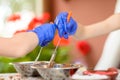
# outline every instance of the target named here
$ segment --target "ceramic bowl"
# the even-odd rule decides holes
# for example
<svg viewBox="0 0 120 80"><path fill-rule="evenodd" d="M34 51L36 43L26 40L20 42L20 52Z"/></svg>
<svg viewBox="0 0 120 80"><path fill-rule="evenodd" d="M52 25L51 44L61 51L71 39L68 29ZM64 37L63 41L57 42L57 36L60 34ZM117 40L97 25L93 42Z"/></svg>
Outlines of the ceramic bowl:
<svg viewBox="0 0 120 80"><path fill-rule="evenodd" d="M48 68L48 63L50 62L45 61L41 61L41 63L32 65L31 67L37 70L42 77L43 78L46 80L69 80L73 74L75 74L77 70L81 67L83 66L80 64L56 64L56 63L52 66L54 67Z"/></svg>

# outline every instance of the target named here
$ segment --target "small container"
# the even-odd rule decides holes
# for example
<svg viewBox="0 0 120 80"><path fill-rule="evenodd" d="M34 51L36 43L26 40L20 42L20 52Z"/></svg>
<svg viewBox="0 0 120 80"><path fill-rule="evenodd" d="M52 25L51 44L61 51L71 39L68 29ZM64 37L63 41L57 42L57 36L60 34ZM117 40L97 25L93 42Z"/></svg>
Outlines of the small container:
<svg viewBox="0 0 120 80"><path fill-rule="evenodd" d="M55 63L52 68L48 68L48 63L50 62L44 61L43 62L33 65L32 64L32 68L36 69L42 77L46 80L69 80L73 74L75 74L78 69L82 67L82 65L78 64L57 64Z"/></svg>
<svg viewBox="0 0 120 80"><path fill-rule="evenodd" d="M41 77L37 71L36 69L31 68L31 64L32 65L40 62L28 61L30 62L20 62L10 63L13 65L17 72L21 74L21 76L26 77Z"/></svg>

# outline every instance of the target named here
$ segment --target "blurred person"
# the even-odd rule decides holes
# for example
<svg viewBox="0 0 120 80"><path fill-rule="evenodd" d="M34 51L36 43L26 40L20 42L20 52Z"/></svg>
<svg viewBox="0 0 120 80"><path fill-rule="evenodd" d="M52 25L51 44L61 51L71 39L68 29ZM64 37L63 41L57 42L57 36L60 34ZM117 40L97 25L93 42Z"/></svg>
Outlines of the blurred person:
<svg viewBox="0 0 120 80"><path fill-rule="evenodd" d="M68 39L69 35L71 35L71 33L76 39L81 40L86 39L98 36L109 33L113 31L117 31L116 30L120 31L119 28L120 30L120 13L116 13L112 15L106 19L102 21L89 25L84 25L80 24L74 20L71 16L70 21L71 22L67 22L67 17L68 13L67 12L63 12L59 14L56 18L54 22L57 27L58 31L60 37L64 37L64 38ZM112 48L113 43L112 45L111 43L111 46L107 44L107 48L106 49L107 55L103 55L105 56L103 57L102 58L95 68L96 69L108 69L110 67L118 67L119 63L120 65L120 61L119 59L120 53L119 48L120 44L117 44L117 43L113 45L116 45L116 47L113 46ZM115 36L111 39L110 39L114 44L116 41L120 43L119 38L114 39L116 40L113 39ZM120 32L118 33L117 33L116 37L120 37L118 35ZM106 59L110 56L112 58L108 59ZM108 50L112 49L112 51L110 51ZM111 54L110 52L112 52L112 56ZM76 24L78 23L78 25ZM109 53L107 52L109 51ZM71 25L73 26L70 26ZM72 33L71 32L72 30ZM113 40L115 41L112 41Z"/></svg>
<svg viewBox="0 0 120 80"><path fill-rule="evenodd" d="M110 67L115 67L120 69L120 29L118 30L116 30L110 33L107 38L105 44L103 48L103 51L101 56L94 69L97 70L105 70L109 68ZM115 14L118 13L120 14L120 0L116 0L116 3L114 12Z"/></svg>
<svg viewBox="0 0 120 80"><path fill-rule="evenodd" d="M89 25L84 25L80 24L73 19L71 16L70 21L71 22L67 22L67 17L68 13L66 12L61 12L56 18L54 22L57 27L58 31L60 37L63 37L67 39L69 36L70 35L72 34L76 39L80 40L94 37L99 36L104 34L109 33L116 30L120 29L120 14L118 13L119 14L114 14L109 17L106 19L102 21Z"/></svg>
<svg viewBox="0 0 120 80"><path fill-rule="evenodd" d="M0 51L0 55L2 56L19 57L26 55L26 54L34 49L38 44L43 47L44 46L48 44L54 37L55 31L57 27L58 31L60 37L65 37L63 38L68 39L70 35L74 35L77 39L85 39L102 35L118 29L120 28L120 14L114 14L108 18L104 20L94 24L88 25L83 25L79 24L79 26L76 21L71 17L70 18L69 22L67 22L67 18L68 14L67 12L61 12L56 18L54 22L54 24L45 24L38 27L31 31L17 34L15 35L11 38L0 38L0 45L1 43ZM16 54L13 54L14 53Z"/></svg>
<svg viewBox="0 0 120 80"><path fill-rule="evenodd" d="M38 45L40 45L42 47L47 46L49 43L50 42L53 40L56 30L56 25L53 23L46 23L44 24L39 26L32 30L27 31L27 32L18 33L9 38L0 37L0 56L12 57L16 57L15 58L24 56L30 52ZM71 36L74 32L75 33L76 28L75 30L73 29L74 30L70 30L69 34L70 33ZM72 19L71 18L69 25L69 27L72 27L73 26L71 22L71 20L74 20Z"/></svg>
<svg viewBox="0 0 120 80"><path fill-rule="evenodd" d="M13 37L9 38L0 37L0 56L12 57L16 57L15 58L24 56L31 51L38 45L40 45L42 47L46 46L49 42L53 40L55 34L56 28L54 24L51 24L47 23L45 24L44 24L35 28L35 29L25 32L15 34Z"/></svg>

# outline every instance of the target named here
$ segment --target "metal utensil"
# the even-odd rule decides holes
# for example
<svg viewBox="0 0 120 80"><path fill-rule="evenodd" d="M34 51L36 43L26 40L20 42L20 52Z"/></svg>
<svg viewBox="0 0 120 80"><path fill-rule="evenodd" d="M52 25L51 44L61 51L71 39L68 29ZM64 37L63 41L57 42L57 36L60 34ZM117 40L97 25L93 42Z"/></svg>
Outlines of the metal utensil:
<svg viewBox="0 0 120 80"><path fill-rule="evenodd" d="M56 56L56 52L59 45L61 41L61 38L60 38L54 51L50 60L49 65L48 63L48 68L53 67L54 63L54 60Z"/></svg>
<svg viewBox="0 0 120 80"><path fill-rule="evenodd" d="M37 62L41 54L41 52L43 48L42 46L41 49L40 49L38 54L35 60L35 62Z"/></svg>
<svg viewBox="0 0 120 80"><path fill-rule="evenodd" d="M55 49L54 54L53 52L52 56L50 60L50 64L49 62L48 67L53 67L54 63L54 60L56 56L56 51L61 41L61 38L60 38ZM71 10L68 14L67 18L67 22L71 21L70 20L70 18L72 14ZM65 24L65 31L67 31L66 26ZM64 33L67 34L69 33Z"/></svg>

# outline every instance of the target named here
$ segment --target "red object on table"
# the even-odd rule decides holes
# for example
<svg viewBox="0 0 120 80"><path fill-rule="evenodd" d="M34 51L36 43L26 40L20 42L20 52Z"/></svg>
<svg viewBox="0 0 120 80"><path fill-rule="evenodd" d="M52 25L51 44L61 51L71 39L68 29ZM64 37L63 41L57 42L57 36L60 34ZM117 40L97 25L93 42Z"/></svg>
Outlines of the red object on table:
<svg viewBox="0 0 120 80"><path fill-rule="evenodd" d="M111 79L111 80L115 80L115 78L116 78L118 74L118 70L115 68L110 68L107 70L92 70L84 71L83 74L86 75L90 75L94 74L105 75L109 76Z"/></svg>

